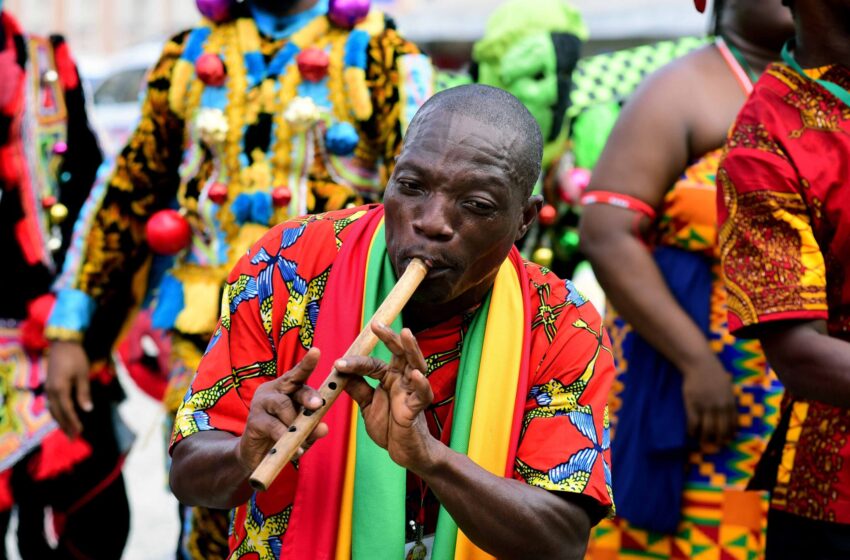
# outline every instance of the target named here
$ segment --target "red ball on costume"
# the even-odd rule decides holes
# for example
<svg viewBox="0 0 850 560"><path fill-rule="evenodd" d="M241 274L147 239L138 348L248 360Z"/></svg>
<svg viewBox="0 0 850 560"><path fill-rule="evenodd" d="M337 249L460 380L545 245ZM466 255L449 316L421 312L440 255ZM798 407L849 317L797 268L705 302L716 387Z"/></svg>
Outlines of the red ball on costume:
<svg viewBox="0 0 850 560"><path fill-rule="evenodd" d="M41 202L43 209L48 209L55 205L58 201L56 197L51 195L49 195L42 198Z"/></svg>
<svg viewBox="0 0 850 560"><path fill-rule="evenodd" d="M546 226L550 226L554 224L557 219L557 211L555 207L549 204L544 204L539 212L538 219L541 225Z"/></svg>
<svg viewBox="0 0 850 560"><path fill-rule="evenodd" d="M329 59L328 54L322 49L311 47L302 51L297 55L296 60L300 74L306 80L312 82L319 82L328 74Z"/></svg>
<svg viewBox="0 0 850 560"><path fill-rule="evenodd" d="M147 220L146 227L147 242L153 252L164 255L175 255L190 245L192 236L191 228L187 220L176 210L168 209L156 212Z"/></svg>
<svg viewBox="0 0 850 560"><path fill-rule="evenodd" d="M228 186L223 183L217 182L210 186L208 193L208 198L216 204L221 205L227 201L229 193L228 192Z"/></svg>
<svg viewBox="0 0 850 560"><path fill-rule="evenodd" d="M204 84L215 87L219 87L225 83L227 74L223 61L219 55L212 53L206 53L197 58L195 65L197 76Z"/></svg>
<svg viewBox="0 0 850 560"><path fill-rule="evenodd" d="M273 189L272 194L272 202L275 207L283 207L288 205L291 200L292 196L290 189L284 186L280 186Z"/></svg>

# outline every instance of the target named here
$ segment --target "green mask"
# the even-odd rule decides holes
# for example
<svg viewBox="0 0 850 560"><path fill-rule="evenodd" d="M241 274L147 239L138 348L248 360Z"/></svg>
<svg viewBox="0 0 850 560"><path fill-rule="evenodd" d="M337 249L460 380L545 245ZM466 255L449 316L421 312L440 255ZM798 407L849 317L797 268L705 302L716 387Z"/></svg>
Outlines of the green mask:
<svg viewBox="0 0 850 560"><path fill-rule="evenodd" d="M488 20L484 36L473 48L473 59L477 67L477 82L507 90L523 102L538 122L545 141L544 166L549 164L554 154L559 150L564 138L563 123L569 99L570 76L577 60L580 41L587 39L587 30L577 10L563 0L510 0L500 6Z"/></svg>

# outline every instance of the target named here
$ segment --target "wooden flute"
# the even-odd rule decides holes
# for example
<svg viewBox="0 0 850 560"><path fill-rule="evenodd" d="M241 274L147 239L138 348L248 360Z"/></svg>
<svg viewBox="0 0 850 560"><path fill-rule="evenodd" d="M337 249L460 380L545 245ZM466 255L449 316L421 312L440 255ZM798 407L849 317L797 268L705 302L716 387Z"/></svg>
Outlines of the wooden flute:
<svg viewBox="0 0 850 560"><path fill-rule="evenodd" d="M249 480L252 487L256 490L264 491L269 487L283 468L293 457L297 451L313 431L329 408L344 389L348 381L348 376L339 374L334 367L318 390L320 396L323 400L323 405L314 411L302 410L285 433L274 445L253 472ZM378 339L371 329L371 323L377 321L390 326L428 273L428 266L421 259L415 258L410 261L404 272L375 313L350 346L346 355L367 356L377 344Z"/></svg>

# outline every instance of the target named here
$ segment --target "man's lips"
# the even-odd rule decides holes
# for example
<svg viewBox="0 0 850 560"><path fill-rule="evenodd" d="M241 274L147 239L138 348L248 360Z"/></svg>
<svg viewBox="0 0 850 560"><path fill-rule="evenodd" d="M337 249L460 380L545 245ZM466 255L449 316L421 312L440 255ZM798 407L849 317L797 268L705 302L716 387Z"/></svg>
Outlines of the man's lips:
<svg viewBox="0 0 850 560"><path fill-rule="evenodd" d="M413 258L417 258L423 261L427 265L429 269L426 277L429 278L445 274L451 271L454 267L442 260L421 255L410 255L403 258L404 269L407 267Z"/></svg>

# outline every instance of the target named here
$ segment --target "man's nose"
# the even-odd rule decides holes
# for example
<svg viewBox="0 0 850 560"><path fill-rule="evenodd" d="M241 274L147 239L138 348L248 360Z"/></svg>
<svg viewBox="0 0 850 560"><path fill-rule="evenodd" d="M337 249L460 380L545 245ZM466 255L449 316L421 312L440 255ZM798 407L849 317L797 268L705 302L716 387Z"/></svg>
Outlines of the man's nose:
<svg viewBox="0 0 850 560"><path fill-rule="evenodd" d="M419 234L433 240L446 241L450 240L454 235L454 229L451 222L451 214L447 202L440 197L432 197L431 199L423 203L416 213L412 224L415 231Z"/></svg>

